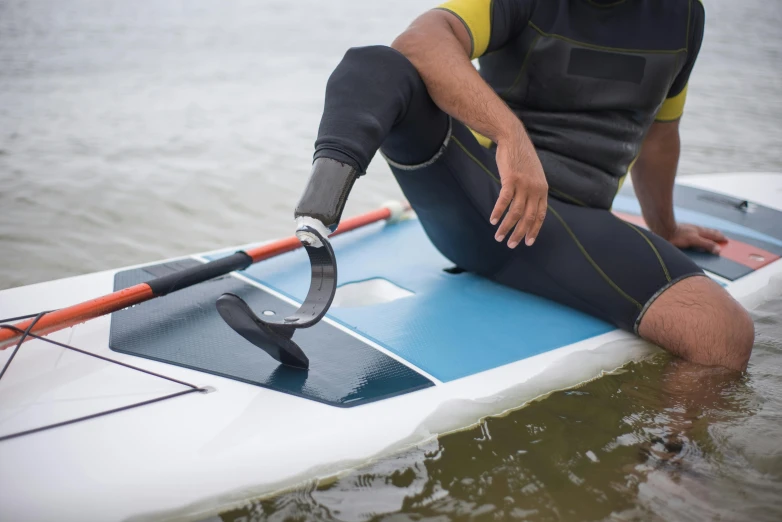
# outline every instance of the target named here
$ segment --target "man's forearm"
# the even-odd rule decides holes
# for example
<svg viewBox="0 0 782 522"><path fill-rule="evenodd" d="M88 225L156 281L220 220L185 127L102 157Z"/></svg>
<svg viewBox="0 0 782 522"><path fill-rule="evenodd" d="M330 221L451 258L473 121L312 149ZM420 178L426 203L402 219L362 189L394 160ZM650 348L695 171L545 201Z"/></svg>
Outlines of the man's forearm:
<svg viewBox="0 0 782 522"><path fill-rule="evenodd" d="M670 123L654 123L648 133L639 156L632 169L633 184L642 209L643 217L651 230L664 238L670 238L676 229L676 223L673 211L673 190L680 152L680 144L677 121Z"/></svg>
<svg viewBox="0 0 782 522"><path fill-rule="evenodd" d="M536 151L520 120L481 77L470 61L470 36L459 19L447 12L435 10L420 16L392 45L411 62L426 85L428 93L439 108L470 128L489 138L497 144L496 161L500 179L501 189L489 218L491 225L499 225L495 232L496 242L506 241L509 248L515 248L523 241L528 247L533 245L546 216L548 184Z"/></svg>
<svg viewBox="0 0 782 522"><path fill-rule="evenodd" d="M466 125L497 143L503 140L521 137L529 142L521 122L481 77L471 63L463 42L458 37L456 31L465 31L461 38L468 37L466 31L455 17L443 11L430 11L420 17L401 35L393 42L392 47L406 56L415 66L426 85L430 96L441 109Z"/></svg>

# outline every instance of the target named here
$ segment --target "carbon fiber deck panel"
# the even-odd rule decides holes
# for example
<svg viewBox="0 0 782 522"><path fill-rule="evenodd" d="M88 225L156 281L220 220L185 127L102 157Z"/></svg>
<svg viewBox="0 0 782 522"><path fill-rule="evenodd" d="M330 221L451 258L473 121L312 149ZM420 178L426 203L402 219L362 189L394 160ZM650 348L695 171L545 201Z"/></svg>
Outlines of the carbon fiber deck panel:
<svg viewBox="0 0 782 522"><path fill-rule="evenodd" d="M259 311L269 310L284 316L294 311L295 307L267 292L230 275L190 287L113 314L111 323L110 346L113 350L206 372L340 407L356 406L432 386L431 381L356 337L326 322L321 322L311 328L298 330L294 338L305 351L310 359L310 370L299 370L283 366L234 332L222 321L215 307L215 301L223 292L231 292L243 298L250 306ZM115 290L150 280L162 268L159 264L149 270L137 269L117 273L115 277ZM177 269L199 263L193 259L175 263Z"/></svg>

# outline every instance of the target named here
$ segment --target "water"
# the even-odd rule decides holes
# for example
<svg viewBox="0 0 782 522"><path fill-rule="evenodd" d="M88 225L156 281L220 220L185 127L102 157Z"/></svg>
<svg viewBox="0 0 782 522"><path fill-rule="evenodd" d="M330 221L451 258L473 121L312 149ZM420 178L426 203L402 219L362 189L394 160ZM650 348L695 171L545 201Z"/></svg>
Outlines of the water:
<svg viewBox="0 0 782 522"><path fill-rule="evenodd" d="M748 376L739 377L724 370L697 366L662 354L646 362L629 365L622 374L606 376L574 390L560 392L504 417L487 419L480 427L447 436L436 442L354 472L334 482L310 484L293 492L221 515L224 522L256 520L400 521L499 520L570 521L593 520L732 520L777 521L782 519L782 448L780 444L780 420L782 409L782 329L777 318L782 306L782 300L767 304L758 314L758 338Z"/></svg>
<svg viewBox="0 0 782 522"><path fill-rule="evenodd" d="M436 2L398 0L392 4L351 0L320 1L95 0L0 1L0 289L284 235L291 231L291 211L306 181L327 76L349 46L390 42L415 15ZM569 392L561 392L517 412L361 470L334 482L318 484L223 515L223 519L430 520L467 519L591 520L598 519L782 520L782 300L755 312L759 336L747 376L737 379L718 370L698 368L662 355ZM692 80L682 131L681 174L735 171L782 171L782 2L707 0L706 40ZM346 214L357 213L402 196L386 166L377 159L354 189Z"/></svg>

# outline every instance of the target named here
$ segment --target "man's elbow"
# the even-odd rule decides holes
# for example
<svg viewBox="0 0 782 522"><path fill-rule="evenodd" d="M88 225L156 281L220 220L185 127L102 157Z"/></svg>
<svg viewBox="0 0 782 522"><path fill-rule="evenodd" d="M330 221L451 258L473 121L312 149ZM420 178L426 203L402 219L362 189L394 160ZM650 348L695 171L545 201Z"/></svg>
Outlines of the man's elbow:
<svg viewBox="0 0 782 522"><path fill-rule="evenodd" d="M439 10L431 10L418 17L411 25L392 42L391 47L407 57L411 62L416 63L433 50L448 42L464 46L461 36L454 28L450 19L453 15L445 11ZM465 34L465 39L469 46L469 36L464 28L459 27ZM469 50L465 51L469 54Z"/></svg>
<svg viewBox="0 0 782 522"><path fill-rule="evenodd" d="M419 32L411 26L402 33L392 42L391 47L405 56L412 61L415 56L416 51L420 51L425 44L425 37L417 33Z"/></svg>

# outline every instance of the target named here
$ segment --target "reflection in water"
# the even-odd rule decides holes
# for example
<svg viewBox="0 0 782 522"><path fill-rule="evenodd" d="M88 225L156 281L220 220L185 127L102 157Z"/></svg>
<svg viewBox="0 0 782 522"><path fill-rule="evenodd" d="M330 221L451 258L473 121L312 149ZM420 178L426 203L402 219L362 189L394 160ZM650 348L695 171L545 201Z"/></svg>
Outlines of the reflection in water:
<svg viewBox="0 0 782 522"><path fill-rule="evenodd" d="M779 413L782 409L782 370L780 366L782 327L782 299L756 310L758 338L748 374L742 375L717 368L700 367L662 354L575 389L556 393L504 417L487 419L481 425L355 471L337 480L313 484L278 497L252 503L246 508L222 514L222 520L306 520L383 521L508 520L782 520L782 449L779 444Z"/></svg>

